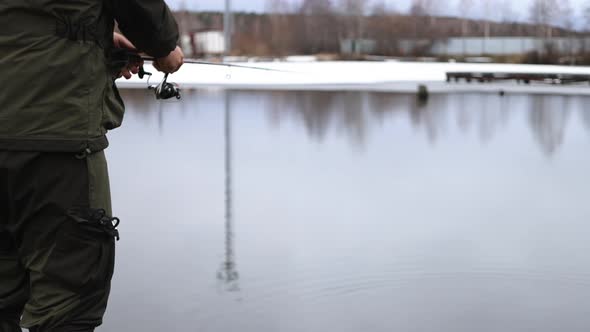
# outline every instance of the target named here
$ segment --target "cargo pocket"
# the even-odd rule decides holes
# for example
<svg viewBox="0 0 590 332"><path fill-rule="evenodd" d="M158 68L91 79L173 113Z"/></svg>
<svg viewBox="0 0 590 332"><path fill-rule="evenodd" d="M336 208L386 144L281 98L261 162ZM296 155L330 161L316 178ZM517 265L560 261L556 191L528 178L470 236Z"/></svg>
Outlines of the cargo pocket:
<svg viewBox="0 0 590 332"><path fill-rule="evenodd" d="M85 156L87 195L83 206L73 207L66 211L66 219L56 233L56 240L54 246L49 255L43 272L52 279L56 280L76 292L84 292L85 288L91 288L101 287L109 284L113 274L115 258L115 240L119 240L119 234L117 228L119 222L117 218L111 217L111 201L107 166L104 152L99 152Z"/></svg>
<svg viewBox="0 0 590 332"><path fill-rule="evenodd" d="M93 288L98 287L110 281L112 274L114 259L114 240L108 238L102 232L83 225L68 225L67 229L60 231L55 246L48 257L44 271L44 274L60 284L65 286L69 290L75 293L83 292L84 288Z"/></svg>

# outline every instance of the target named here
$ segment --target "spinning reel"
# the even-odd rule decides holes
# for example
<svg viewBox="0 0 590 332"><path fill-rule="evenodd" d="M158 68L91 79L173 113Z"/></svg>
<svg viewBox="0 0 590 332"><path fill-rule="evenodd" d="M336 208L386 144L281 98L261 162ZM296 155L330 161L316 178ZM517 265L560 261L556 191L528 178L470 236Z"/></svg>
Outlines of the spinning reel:
<svg viewBox="0 0 590 332"><path fill-rule="evenodd" d="M155 95L157 100L166 100L174 98L178 100L182 98L180 89L178 85L174 83L167 82L168 76L166 73L161 83L157 85L150 85L149 81L153 73L147 72L144 69L141 65L138 75L142 80L146 75L149 76L147 84L149 90L154 90Z"/></svg>
<svg viewBox="0 0 590 332"><path fill-rule="evenodd" d="M155 95L158 100L165 100L175 98L179 100L182 98L180 88L177 84L167 82L168 74L165 75L161 83L157 85L150 85L150 79L153 73L147 72L140 65L139 76L142 80L145 76L149 76L147 82L149 90L154 90ZM132 63L139 64L137 63L143 64L143 61L155 61L156 59L152 57L140 55L137 51L125 49L116 48L111 51L111 63L113 67L119 69ZM184 62L198 65L219 66L230 68L241 68L251 70L255 70L271 72L288 73L292 73L294 72L269 68L240 65L225 63L218 63L194 60L189 59L185 59ZM229 73L226 78L232 78Z"/></svg>

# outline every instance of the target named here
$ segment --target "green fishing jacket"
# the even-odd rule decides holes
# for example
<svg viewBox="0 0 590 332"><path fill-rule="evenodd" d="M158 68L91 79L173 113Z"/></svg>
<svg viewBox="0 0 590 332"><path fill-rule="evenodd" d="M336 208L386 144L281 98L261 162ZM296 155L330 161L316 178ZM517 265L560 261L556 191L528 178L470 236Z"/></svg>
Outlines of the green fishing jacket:
<svg viewBox="0 0 590 332"><path fill-rule="evenodd" d="M162 0L1 0L0 8L0 150L54 152L92 152L104 150L109 145L105 135L107 131L119 127L123 119L124 107L114 84L117 70L112 65L113 30L116 21L120 30L142 51L157 58L167 55L176 47L178 39L178 28L170 10Z"/></svg>

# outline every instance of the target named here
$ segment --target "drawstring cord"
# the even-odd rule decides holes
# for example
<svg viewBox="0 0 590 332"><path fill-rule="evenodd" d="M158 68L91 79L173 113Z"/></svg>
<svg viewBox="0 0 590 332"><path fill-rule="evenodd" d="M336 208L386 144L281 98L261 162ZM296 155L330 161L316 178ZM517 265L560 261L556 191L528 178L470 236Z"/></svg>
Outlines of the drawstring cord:
<svg viewBox="0 0 590 332"><path fill-rule="evenodd" d="M100 209L96 210L91 210L88 220L80 221L82 223L90 224L95 226L99 226L102 231L108 235L115 238L118 242L120 240L120 236L119 232L117 228L120 223L120 219L116 217L109 217L104 209Z"/></svg>

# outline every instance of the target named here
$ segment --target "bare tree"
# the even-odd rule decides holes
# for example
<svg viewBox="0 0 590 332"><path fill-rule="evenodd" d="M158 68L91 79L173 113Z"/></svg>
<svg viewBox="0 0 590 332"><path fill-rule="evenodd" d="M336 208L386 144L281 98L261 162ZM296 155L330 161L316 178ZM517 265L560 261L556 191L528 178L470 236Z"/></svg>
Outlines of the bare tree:
<svg viewBox="0 0 590 332"><path fill-rule="evenodd" d="M517 21L517 16L513 8L513 2L510 0L504 0L500 3L500 7L501 21L504 23L512 23Z"/></svg>
<svg viewBox="0 0 590 332"><path fill-rule="evenodd" d="M309 15L320 15L329 14L333 13L333 6L332 1L328 0L303 0L301 4L300 11L302 14Z"/></svg>
<svg viewBox="0 0 590 332"><path fill-rule="evenodd" d="M483 35L484 33L484 38L482 41L482 48L484 55L487 50L487 41L490 37L491 33L491 20L495 19L497 11L492 10L494 0L480 0L481 4L481 9L484 16L483 18L484 30Z"/></svg>
<svg viewBox="0 0 590 332"><path fill-rule="evenodd" d="M461 16L462 22L461 32L463 37L466 37L468 33L469 23L469 22L471 18L470 16L472 13L474 5L474 0L459 0L458 6L458 12L459 12Z"/></svg>
<svg viewBox="0 0 590 332"><path fill-rule="evenodd" d="M560 6L558 0L533 0L533 1L530 7L530 18L537 26L539 37L552 38L553 33L552 25L559 16Z"/></svg>
<svg viewBox="0 0 590 332"><path fill-rule="evenodd" d="M570 0L561 0L560 6L559 19L559 25L567 30L567 46L566 46L569 51L569 63L573 65L575 64L575 43L573 34L574 26L574 15Z"/></svg>
<svg viewBox="0 0 590 332"><path fill-rule="evenodd" d="M570 0L560 0L559 9L559 13L558 11L559 18L557 22L560 26L569 30L573 30L574 28L574 15Z"/></svg>
<svg viewBox="0 0 590 332"><path fill-rule="evenodd" d="M465 38L466 38L469 32L469 25L474 5L474 0L460 0L458 4L459 7L458 10L461 16L461 34L463 38L462 46L463 50L463 56L467 55L467 47Z"/></svg>
<svg viewBox="0 0 590 332"><path fill-rule="evenodd" d="M414 16L424 16L431 17L438 13L438 8L439 2L436 0L413 0L410 9L410 14Z"/></svg>
<svg viewBox="0 0 590 332"><path fill-rule="evenodd" d="M490 37L491 31L491 26L490 28L491 20L492 20L496 18L496 11L492 11L493 4L493 0L481 0L483 13L484 13L484 36L486 39Z"/></svg>
<svg viewBox="0 0 590 332"><path fill-rule="evenodd" d="M301 49L307 53L314 53L334 51L338 46L338 21L335 9L331 0L303 0L299 12L303 17L302 26L298 27L297 37L301 45L306 45Z"/></svg>
<svg viewBox="0 0 590 332"><path fill-rule="evenodd" d="M368 0L341 0L340 3L340 7L343 11L345 14L357 16L364 15L368 7Z"/></svg>
<svg viewBox="0 0 590 332"><path fill-rule="evenodd" d="M267 11L269 12L270 20L270 49L276 54L285 54L289 52L292 44L292 35L289 31L290 27L289 15L291 11L291 6L289 0L267 0Z"/></svg>
<svg viewBox="0 0 590 332"><path fill-rule="evenodd" d="M367 35L376 42L375 54L388 55L398 54L399 48L398 38L401 34L400 31L405 24L400 19L400 15L393 6L386 4L385 0L372 1L372 5L370 10L371 18L366 20L366 27L365 27ZM406 33L404 37L408 36Z"/></svg>
<svg viewBox="0 0 590 332"><path fill-rule="evenodd" d="M438 12L438 7L439 3L438 0L413 0L410 9L410 15L414 17L414 24L415 36L417 37L422 29L419 22L418 18L423 17L428 18L430 26L436 25L436 16L435 16Z"/></svg>
<svg viewBox="0 0 590 332"><path fill-rule="evenodd" d="M348 38L357 39L363 38L364 32L364 17L367 10L369 4L367 0L341 0L340 5L340 9L345 20L345 34Z"/></svg>
<svg viewBox="0 0 590 332"><path fill-rule="evenodd" d="M379 1L374 1L370 11L371 16L378 16L387 15L391 12L390 11L385 1L386 0L377 0Z"/></svg>
<svg viewBox="0 0 590 332"><path fill-rule="evenodd" d="M266 3L266 11L272 14L283 14L290 13L292 9L291 6L290 2L287 0L267 0Z"/></svg>
<svg viewBox="0 0 590 332"><path fill-rule="evenodd" d="M590 31L590 0L588 0L583 10L584 25L584 29L587 31Z"/></svg>

